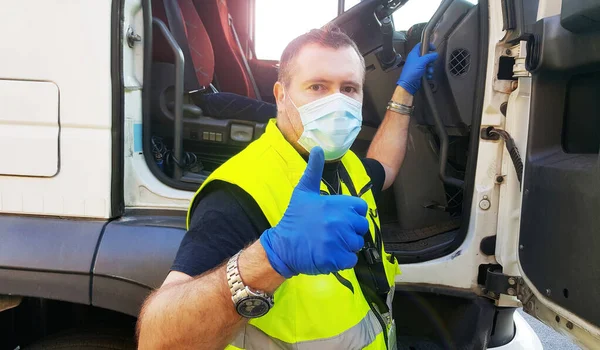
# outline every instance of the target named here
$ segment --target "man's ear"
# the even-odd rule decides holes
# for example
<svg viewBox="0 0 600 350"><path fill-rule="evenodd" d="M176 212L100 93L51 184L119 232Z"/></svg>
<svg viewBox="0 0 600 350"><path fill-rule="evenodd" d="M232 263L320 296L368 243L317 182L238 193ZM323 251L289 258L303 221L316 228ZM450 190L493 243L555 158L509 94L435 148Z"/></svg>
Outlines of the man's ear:
<svg viewBox="0 0 600 350"><path fill-rule="evenodd" d="M277 103L278 107L283 104L285 97L285 93L283 83L279 81L277 81L274 85L273 90L273 94Z"/></svg>

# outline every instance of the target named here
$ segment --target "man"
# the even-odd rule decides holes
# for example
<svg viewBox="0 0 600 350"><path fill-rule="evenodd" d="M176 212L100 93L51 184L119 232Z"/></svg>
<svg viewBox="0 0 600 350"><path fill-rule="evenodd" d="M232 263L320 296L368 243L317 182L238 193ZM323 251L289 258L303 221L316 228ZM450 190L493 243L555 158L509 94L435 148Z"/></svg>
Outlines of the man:
<svg viewBox="0 0 600 350"><path fill-rule="evenodd" d="M198 191L188 214L188 231L182 242L171 271L160 289L147 298L139 322L139 344L141 349L160 348L254 349L297 348L331 349L392 348L395 339L391 308L395 276L399 271L396 260L384 251L380 233L375 198L394 182L405 154L408 125L414 93L419 89L422 76L433 72L427 66L437 58L436 53L419 56L419 44L409 54L384 119L371 144L366 159L359 159L349 150L362 125L361 108L365 70L364 61L354 42L337 29L319 29L300 36L290 43L282 54L279 76L274 88L278 112L276 121L270 123L265 134L214 172Z"/></svg>

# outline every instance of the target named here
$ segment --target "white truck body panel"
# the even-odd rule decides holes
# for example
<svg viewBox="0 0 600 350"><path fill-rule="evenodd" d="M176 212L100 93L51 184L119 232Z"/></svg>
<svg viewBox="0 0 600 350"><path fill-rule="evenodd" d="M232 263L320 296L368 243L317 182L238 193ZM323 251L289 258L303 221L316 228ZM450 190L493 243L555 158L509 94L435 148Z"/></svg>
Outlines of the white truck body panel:
<svg viewBox="0 0 600 350"><path fill-rule="evenodd" d="M49 164L60 158L60 165L53 175L49 165L44 164L36 175L15 163L7 166L20 171L20 176L0 175L0 212L5 213L101 218L108 218L110 214L111 176L111 128L112 124L111 49L111 6L111 1L61 1L30 0L26 1L0 1L0 33L3 33L0 48L0 79L9 80L44 81L55 86L58 91L58 118L60 122L59 153L47 160ZM35 119L30 109L34 106L50 103L47 96L29 90L30 97L21 96L21 102L28 102L33 106L27 107L17 101L11 108L22 109L22 120L8 122L7 126L13 129L28 119ZM57 152L56 147L50 147L39 151L34 157L42 158L45 152ZM3 152L14 152L11 146ZM45 145L52 140L39 141Z"/></svg>

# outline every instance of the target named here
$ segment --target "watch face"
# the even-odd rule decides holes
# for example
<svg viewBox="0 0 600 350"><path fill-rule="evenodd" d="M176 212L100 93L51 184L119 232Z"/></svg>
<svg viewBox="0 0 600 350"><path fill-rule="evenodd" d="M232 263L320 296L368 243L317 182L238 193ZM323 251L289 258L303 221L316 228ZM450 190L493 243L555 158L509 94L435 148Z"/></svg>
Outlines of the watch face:
<svg viewBox="0 0 600 350"><path fill-rule="evenodd" d="M259 317L265 315L269 311L270 307L269 303L266 299L259 297L253 296L251 297L245 298L238 302L236 308L238 313L242 316L248 318L254 318Z"/></svg>

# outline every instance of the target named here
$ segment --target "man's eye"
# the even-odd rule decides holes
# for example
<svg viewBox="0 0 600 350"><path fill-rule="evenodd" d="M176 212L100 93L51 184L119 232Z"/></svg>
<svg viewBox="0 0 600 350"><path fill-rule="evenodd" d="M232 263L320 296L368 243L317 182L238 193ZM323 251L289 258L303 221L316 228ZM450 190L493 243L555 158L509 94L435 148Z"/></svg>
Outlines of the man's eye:
<svg viewBox="0 0 600 350"><path fill-rule="evenodd" d="M348 93L353 93L357 91L356 88L349 86L343 88L343 92Z"/></svg>
<svg viewBox="0 0 600 350"><path fill-rule="evenodd" d="M309 85L309 89L311 89L313 91L320 91L325 88L324 87L324 86L320 84L314 84L310 86Z"/></svg>

